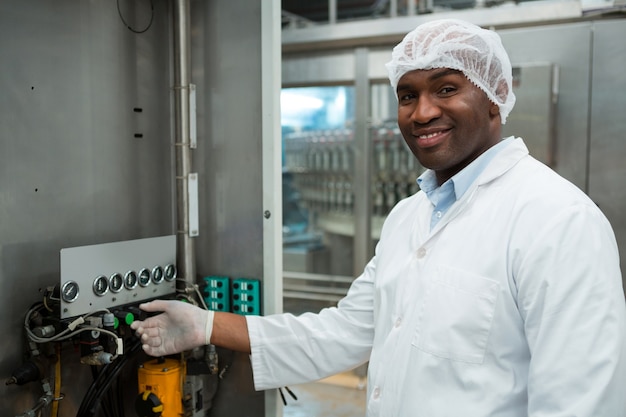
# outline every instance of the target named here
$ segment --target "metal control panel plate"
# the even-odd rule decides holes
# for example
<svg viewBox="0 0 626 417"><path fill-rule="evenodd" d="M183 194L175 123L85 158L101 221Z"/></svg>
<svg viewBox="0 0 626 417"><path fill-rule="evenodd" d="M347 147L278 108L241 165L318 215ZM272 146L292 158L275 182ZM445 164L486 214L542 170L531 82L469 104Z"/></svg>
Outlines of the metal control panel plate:
<svg viewBox="0 0 626 417"><path fill-rule="evenodd" d="M62 249L60 255L61 280L59 286L60 290L61 318L68 318L88 313L95 310L114 307L172 294L176 289L176 236L167 236Z"/></svg>

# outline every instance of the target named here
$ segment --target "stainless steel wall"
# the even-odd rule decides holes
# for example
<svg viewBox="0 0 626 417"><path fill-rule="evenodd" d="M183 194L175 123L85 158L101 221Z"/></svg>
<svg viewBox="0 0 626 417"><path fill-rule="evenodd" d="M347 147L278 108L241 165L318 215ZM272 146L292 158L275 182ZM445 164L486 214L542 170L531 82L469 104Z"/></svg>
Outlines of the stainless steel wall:
<svg viewBox="0 0 626 417"><path fill-rule="evenodd" d="M119 1L126 23L122 22L114 1L32 0L8 0L0 2L0 316L0 376L4 381L22 360L24 348L22 325L24 314L30 305L41 300L42 289L59 281L59 254L60 248L174 234L174 201L171 79L171 13L169 0ZM272 257L265 232L275 226L280 231L281 211L271 185L262 183L271 171L263 162L262 157L273 163L262 144L279 112L270 113L263 91L270 88L267 56L279 62L279 37L267 34L270 19L267 9L276 10L274 23L278 24L277 1L255 2L223 0L209 1L191 1L192 81L198 88L198 148L194 153L194 171L199 172L200 235L197 239L198 275L217 274L262 279L271 269L264 260ZM237 355L223 381L211 416L264 415L265 394L253 392L247 357ZM70 346L64 353L61 417L74 416L91 378L88 367L79 364ZM30 409L41 394L41 387L34 383L24 387L0 385L0 415L13 416ZM136 379L131 371L123 379L129 393L136 392ZM133 33L126 25L141 32L150 22L152 2L155 13L150 28L143 33ZM277 307L267 302L266 313ZM224 352L224 361L230 360L230 352ZM274 52L271 36L277 38Z"/></svg>
<svg viewBox="0 0 626 417"><path fill-rule="evenodd" d="M624 161L626 153L626 94L621 93L626 90L626 41L626 20L595 22L592 33L593 45L593 61L591 81L591 101L588 162L589 170L589 179L588 190L591 197L599 206L609 219L616 233L620 250L623 278L626 271L626 186L626 165Z"/></svg>
<svg viewBox="0 0 626 417"><path fill-rule="evenodd" d="M202 180L200 184L201 234L197 246L197 269L200 276L221 275L262 279L264 275L264 261L263 218L263 145L261 141L262 123L262 72L260 67L262 58L262 3L242 0L230 1L212 1L192 0L192 79L197 86L198 144L194 163ZM254 391L248 355L222 351L224 364L232 358L233 362L228 372L220 382L220 390L211 412L213 416L234 416L263 415L265 393ZM281 216L272 209L272 216Z"/></svg>
<svg viewBox="0 0 626 417"><path fill-rule="evenodd" d="M22 323L27 307L41 299L42 289L59 281L59 252L60 248L172 234L172 182L169 107L169 19L167 2L156 0L153 25L144 34L134 34L121 22L114 2L12 0L0 2L0 315L0 375L4 381L21 362L24 350ZM67 399L60 408L62 417L73 415L90 380L89 369L74 366L71 349L61 354L69 360L64 369L64 391ZM13 416L30 409L42 391L37 382L23 387L2 385L0 396L2 415ZM148 2L130 8L129 23L145 25L149 22L150 8Z"/></svg>

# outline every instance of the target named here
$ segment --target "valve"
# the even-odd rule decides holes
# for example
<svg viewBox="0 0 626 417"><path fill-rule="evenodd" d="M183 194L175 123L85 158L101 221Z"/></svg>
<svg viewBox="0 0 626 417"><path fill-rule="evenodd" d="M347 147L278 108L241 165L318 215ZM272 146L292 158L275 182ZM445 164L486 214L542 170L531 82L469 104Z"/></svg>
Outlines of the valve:
<svg viewBox="0 0 626 417"><path fill-rule="evenodd" d="M161 417L163 410L163 404L158 397L158 396L150 391L143 391L137 398L135 402L135 409L138 417Z"/></svg>

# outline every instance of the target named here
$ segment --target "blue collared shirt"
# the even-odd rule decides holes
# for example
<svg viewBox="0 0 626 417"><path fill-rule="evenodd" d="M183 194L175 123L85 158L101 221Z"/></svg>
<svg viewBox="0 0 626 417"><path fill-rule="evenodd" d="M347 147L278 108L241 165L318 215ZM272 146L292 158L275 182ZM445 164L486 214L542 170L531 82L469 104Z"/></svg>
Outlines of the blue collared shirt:
<svg viewBox="0 0 626 417"><path fill-rule="evenodd" d="M433 229L453 203L460 199L499 151L513 141L513 137L509 137L504 139L490 148L473 161L466 167L445 182L439 187L434 170L426 170L417 180L419 187L423 190L434 207L431 219L430 229Z"/></svg>

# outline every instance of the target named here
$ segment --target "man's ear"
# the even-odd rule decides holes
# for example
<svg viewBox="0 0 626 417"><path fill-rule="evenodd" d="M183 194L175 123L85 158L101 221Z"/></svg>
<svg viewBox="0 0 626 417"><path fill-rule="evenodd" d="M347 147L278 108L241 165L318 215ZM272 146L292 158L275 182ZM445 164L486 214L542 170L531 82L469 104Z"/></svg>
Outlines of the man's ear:
<svg viewBox="0 0 626 417"><path fill-rule="evenodd" d="M500 111L499 106L494 103L491 103L490 111L490 115L493 116L499 115Z"/></svg>

